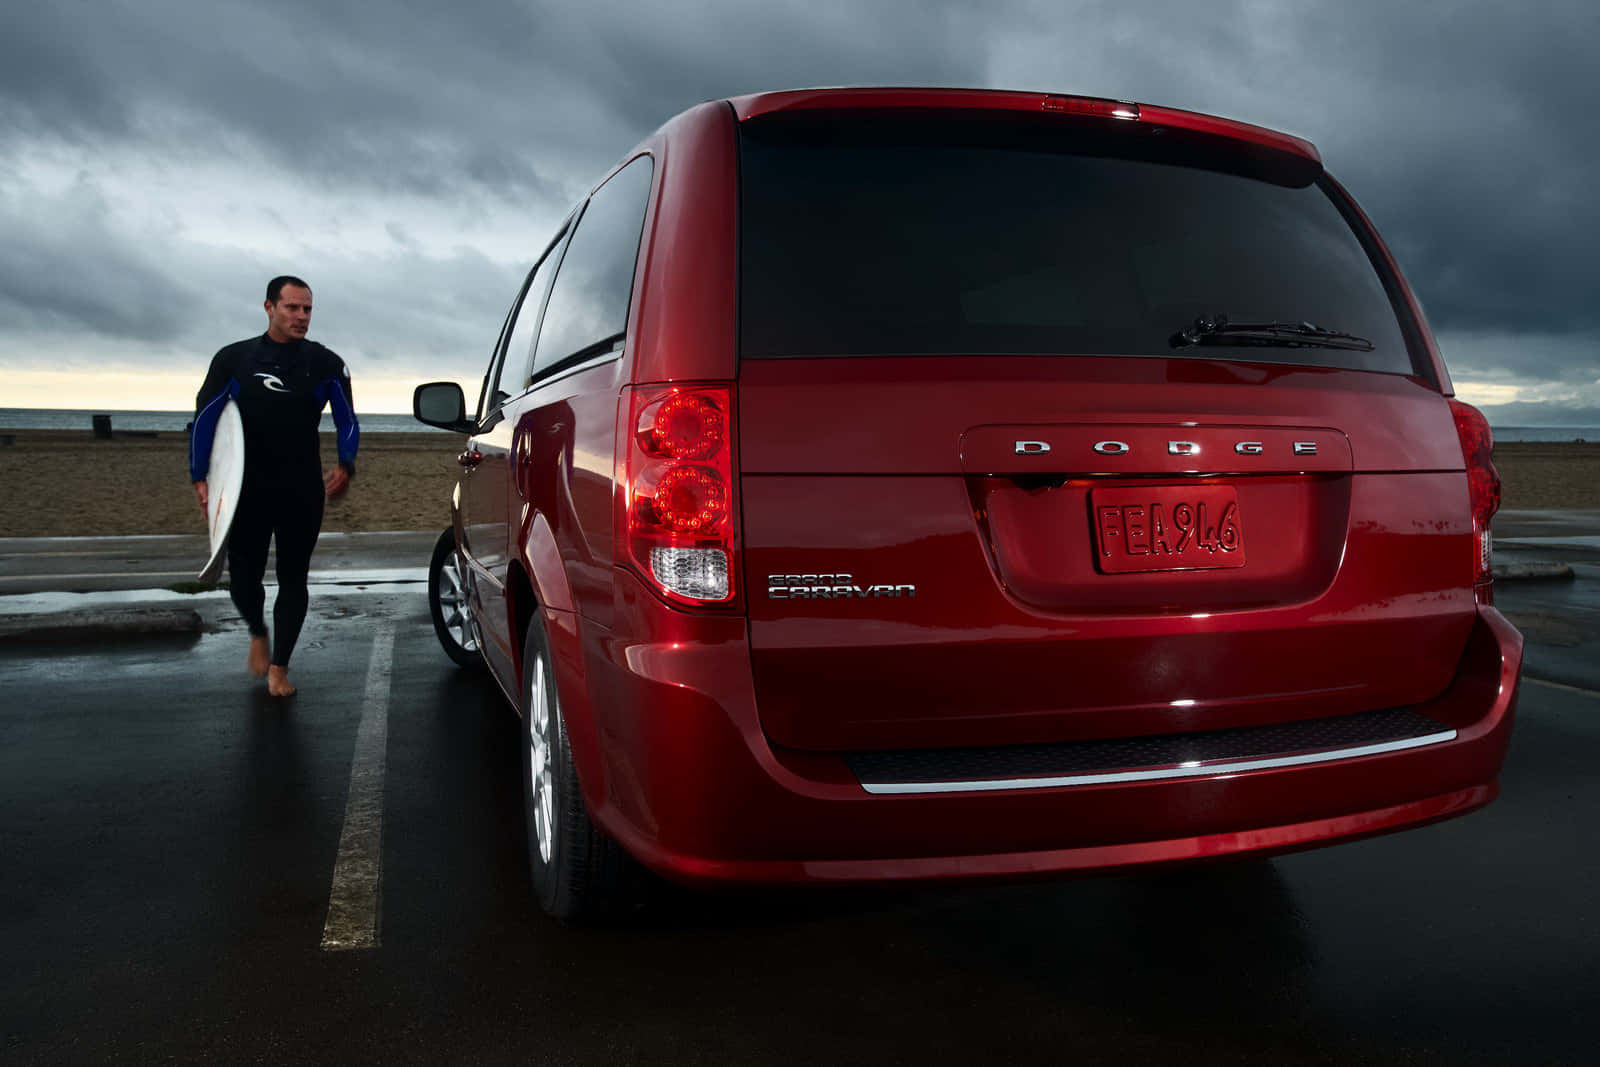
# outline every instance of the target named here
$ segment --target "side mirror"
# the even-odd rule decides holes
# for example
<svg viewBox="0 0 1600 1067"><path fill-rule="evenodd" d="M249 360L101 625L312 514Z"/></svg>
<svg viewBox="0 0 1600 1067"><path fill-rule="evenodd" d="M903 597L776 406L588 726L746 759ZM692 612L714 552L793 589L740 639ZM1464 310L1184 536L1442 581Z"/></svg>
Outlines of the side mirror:
<svg viewBox="0 0 1600 1067"><path fill-rule="evenodd" d="M415 387L413 398L413 414L416 419L428 425L456 432L468 433L475 429L475 424L466 418L464 395L459 385L453 382L434 382Z"/></svg>

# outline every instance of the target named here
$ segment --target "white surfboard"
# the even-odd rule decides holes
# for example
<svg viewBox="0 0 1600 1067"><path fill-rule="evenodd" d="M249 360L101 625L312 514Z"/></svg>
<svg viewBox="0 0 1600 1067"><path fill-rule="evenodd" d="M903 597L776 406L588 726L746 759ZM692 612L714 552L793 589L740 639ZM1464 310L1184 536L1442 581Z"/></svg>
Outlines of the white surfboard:
<svg viewBox="0 0 1600 1067"><path fill-rule="evenodd" d="M225 564L227 542L243 483L245 447L242 421L235 403L229 398L220 414L215 429L207 477L208 499L206 510L211 551L210 559L198 575L200 581L213 584L220 575Z"/></svg>

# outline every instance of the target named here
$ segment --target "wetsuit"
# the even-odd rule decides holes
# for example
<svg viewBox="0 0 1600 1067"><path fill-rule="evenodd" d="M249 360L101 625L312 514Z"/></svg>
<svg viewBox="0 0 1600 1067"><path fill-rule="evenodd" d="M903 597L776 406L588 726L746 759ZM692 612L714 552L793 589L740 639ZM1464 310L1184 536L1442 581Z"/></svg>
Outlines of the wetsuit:
<svg viewBox="0 0 1600 1067"><path fill-rule="evenodd" d="M308 603L307 576L323 513L324 493L318 431L322 409L330 404L336 422L338 464L353 476L360 430L353 410L348 370L341 358L320 344L306 340L278 343L264 335L225 346L216 354L198 396L190 450L190 476L194 482L206 479L217 420L229 397L237 404L244 428L245 466L243 485L228 542L230 595L253 636L265 637L263 577L270 540L276 538L278 592L274 607L274 637L271 663L286 668L304 620Z"/></svg>

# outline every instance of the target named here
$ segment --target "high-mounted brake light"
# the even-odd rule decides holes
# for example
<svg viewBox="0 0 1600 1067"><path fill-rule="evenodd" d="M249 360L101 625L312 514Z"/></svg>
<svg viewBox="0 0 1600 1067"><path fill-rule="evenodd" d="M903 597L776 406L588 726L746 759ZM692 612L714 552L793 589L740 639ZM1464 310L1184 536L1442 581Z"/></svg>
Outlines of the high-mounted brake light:
<svg viewBox="0 0 1600 1067"><path fill-rule="evenodd" d="M1492 580L1492 545L1489 523L1500 504L1501 490L1500 477L1492 462L1493 438L1488 422L1482 412L1467 403L1451 399L1449 403L1462 449L1466 469L1473 526L1474 566L1474 585L1485 585Z"/></svg>
<svg viewBox="0 0 1600 1067"><path fill-rule="evenodd" d="M1136 103L1098 98L1056 95L1046 96L1041 106L1043 110L1137 121L1140 117L1140 105Z"/></svg>
<svg viewBox="0 0 1600 1067"><path fill-rule="evenodd" d="M640 571L667 599L694 605L726 603L735 599L733 558L735 546L731 390L724 386L646 386L633 388L628 396L625 464L621 473L625 512L621 557Z"/></svg>

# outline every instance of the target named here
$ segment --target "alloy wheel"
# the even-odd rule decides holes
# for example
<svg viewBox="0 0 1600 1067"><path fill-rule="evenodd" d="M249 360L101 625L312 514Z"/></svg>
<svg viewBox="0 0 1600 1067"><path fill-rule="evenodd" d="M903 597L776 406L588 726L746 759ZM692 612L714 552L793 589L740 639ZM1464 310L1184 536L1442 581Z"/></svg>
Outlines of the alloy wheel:
<svg viewBox="0 0 1600 1067"><path fill-rule="evenodd" d="M444 624L451 637L464 652L476 652L479 648L466 582L466 575L458 551L451 551L440 573L438 599Z"/></svg>
<svg viewBox="0 0 1600 1067"><path fill-rule="evenodd" d="M541 655L530 665L532 673L526 726L529 731L531 744L529 750L532 801L529 812L541 861L548 866L554 853L554 786L552 772L551 726L551 704L554 694L549 684L544 659Z"/></svg>

